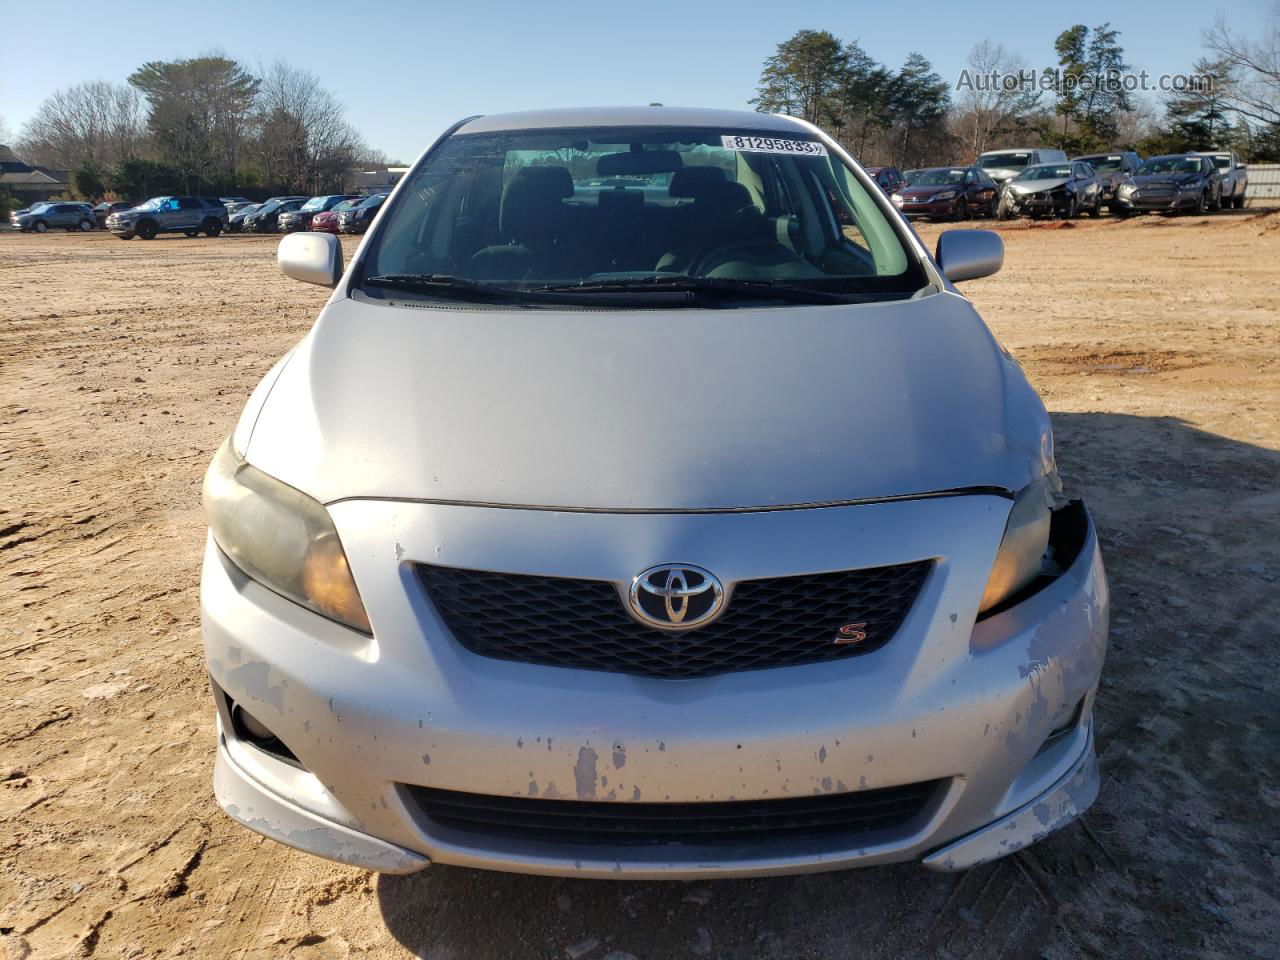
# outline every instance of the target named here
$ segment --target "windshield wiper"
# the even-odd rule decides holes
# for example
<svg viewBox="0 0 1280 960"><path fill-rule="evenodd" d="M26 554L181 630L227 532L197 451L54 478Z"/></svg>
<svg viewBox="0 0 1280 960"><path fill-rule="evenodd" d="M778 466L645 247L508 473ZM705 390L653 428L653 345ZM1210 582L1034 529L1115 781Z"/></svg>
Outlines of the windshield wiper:
<svg viewBox="0 0 1280 960"><path fill-rule="evenodd" d="M580 283L548 285L532 288L537 292L572 293L578 291L586 293L616 293L621 294L687 292L694 294L709 294L715 297L746 297L758 299L782 299L797 303L826 304L868 302L878 298L872 295L840 292L796 285L780 280L757 280L679 275L585 281Z"/></svg>
<svg viewBox="0 0 1280 960"><path fill-rule="evenodd" d="M443 274L385 274L365 278L364 283L373 286L467 299L484 300L517 300L523 297L522 291L510 288Z"/></svg>

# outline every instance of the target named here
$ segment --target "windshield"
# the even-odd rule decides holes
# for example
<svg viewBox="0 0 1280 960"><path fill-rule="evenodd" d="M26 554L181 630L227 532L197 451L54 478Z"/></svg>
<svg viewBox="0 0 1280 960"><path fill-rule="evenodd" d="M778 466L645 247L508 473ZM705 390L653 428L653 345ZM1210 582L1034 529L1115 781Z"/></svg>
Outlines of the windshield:
<svg viewBox="0 0 1280 960"><path fill-rule="evenodd" d="M314 197L308 200L301 206L300 210L304 212L319 211L324 209L326 203L330 198L322 196L320 197Z"/></svg>
<svg viewBox="0 0 1280 960"><path fill-rule="evenodd" d="M1123 157L1118 156L1086 157L1080 158L1082 162L1089 163L1098 173L1109 172L1123 172Z"/></svg>
<svg viewBox="0 0 1280 960"><path fill-rule="evenodd" d="M1051 164L1049 165L1039 165L1027 168L1015 178L1021 181L1051 179L1071 179L1071 164Z"/></svg>
<svg viewBox="0 0 1280 960"><path fill-rule="evenodd" d="M798 129L794 140L719 128L640 128L517 131L453 136L433 152L402 189L373 242L364 277L444 279L516 290L610 287L609 292L700 278L712 282L798 285L843 293L912 293L926 283L923 271L875 200L841 161Z"/></svg>
<svg viewBox="0 0 1280 960"><path fill-rule="evenodd" d="M909 185L915 187L955 185L959 185L963 183L966 171L962 168L936 168L930 169L909 171L906 175L906 179Z"/></svg>
<svg viewBox="0 0 1280 960"><path fill-rule="evenodd" d="M1139 175L1162 174L1186 175L1201 172L1201 163L1199 158L1185 157L1157 157L1144 162L1137 172Z"/></svg>
<svg viewBox="0 0 1280 960"><path fill-rule="evenodd" d="M985 169L1015 169L1027 166L1030 160L1030 152L1011 152L1009 153L989 154L979 158L979 166Z"/></svg>
<svg viewBox="0 0 1280 960"><path fill-rule="evenodd" d="M332 208L333 212L340 212L353 209L360 204L360 199L348 199L340 202Z"/></svg>

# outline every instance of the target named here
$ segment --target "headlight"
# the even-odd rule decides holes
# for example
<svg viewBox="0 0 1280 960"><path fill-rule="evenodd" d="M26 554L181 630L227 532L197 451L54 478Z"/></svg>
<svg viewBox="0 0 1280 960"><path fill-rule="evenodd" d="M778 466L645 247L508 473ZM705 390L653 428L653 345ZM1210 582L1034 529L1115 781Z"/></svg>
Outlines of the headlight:
<svg viewBox="0 0 1280 960"><path fill-rule="evenodd" d="M1004 534L980 604L980 612L984 613L1012 598L1029 584L1040 574L1049 539L1052 506L1061 489L1061 482L1055 471L1018 492L1008 518Z"/></svg>
<svg viewBox="0 0 1280 960"><path fill-rule="evenodd" d="M365 633L373 632L334 526L325 508L312 498L253 467L236 454L229 438L218 450L204 480L203 501L211 533L220 548L248 576L272 590L323 615Z"/></svg>
<svg viewBox="0 0 1280 960"><path fill-rule="evenodd" d="M944 191L934 195L933 199L937 201L943 201L953 199L957 196L957 191Z"/></svg>
<svg viewBox="0 0 1280 960"><path fill-rule="evenodd" d="M1117 189L1118 193L1127 195L1131 193L1136 189L1136 185L1129 183L1122 183Z"/></svg>
<svg viewBox="0 0 1280 960"><path fill-rule="evenodd" d="M1190 191L1198 189L1200 186L1200 180L1192 180L1190 181L1185 181L1179 185L1179 189L1185 191Z"/></svg>

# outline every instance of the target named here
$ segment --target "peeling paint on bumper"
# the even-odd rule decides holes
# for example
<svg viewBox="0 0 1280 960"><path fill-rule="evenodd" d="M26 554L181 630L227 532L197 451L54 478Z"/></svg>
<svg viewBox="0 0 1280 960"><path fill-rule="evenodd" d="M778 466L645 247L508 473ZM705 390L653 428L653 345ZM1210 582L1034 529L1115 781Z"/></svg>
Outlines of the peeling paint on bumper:
<svg viewBox="0 0 1280 960"><path fill-rule="evenodd" d="M320 817L294 804L259 784L236 765L229 755L226 744L220 739L214 774L214 791L218 803L227 814L251 830L298 850L349 865L380 872L399 874L415 872L429 866L430 860L426 857Z"/></svg>
<svg viewBox="0 0 1280 960"><path fill-rule="evenodd" d="M1040 840L1078 818L1096 800L1100 785L1100 773L1091 730L1085 751L1067 775L1045 794L1005 817L926 856L922 861L923 866L934 871L949 872L966 870L1011 854Z"/></svg>

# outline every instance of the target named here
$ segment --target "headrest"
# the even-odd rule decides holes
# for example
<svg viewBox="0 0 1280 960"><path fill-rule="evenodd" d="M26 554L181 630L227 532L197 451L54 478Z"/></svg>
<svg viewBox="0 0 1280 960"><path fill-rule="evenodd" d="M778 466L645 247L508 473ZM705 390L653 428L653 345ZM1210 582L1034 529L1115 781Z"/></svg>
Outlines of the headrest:
<svg viewBox="0 0 1280 960"><path fill-rule="evenodd" d="M693 198L705 193L719 185L727 183L727 177L723 168L710 166L692 166L682 168L673 174L668 191L670 197Z"/></svg>
<svg viewBox="0 0 1280 960"><path fill-rule="evenodd" d="M676 172L683 168L683 157L678 151L662 150L653 150L606 154L597 159L596 170L597 176L618 176Z"/></svg>
<svg viewBox="0 0 1280 960"><path fill-rule="evenodd" d="M505 239L536 239L554 231L559 224L559 214L563 212L562 200L573 195L574 189L572 178L567 168L555 166L523 167L513 177L504 189L500 214L500 230Z"/></svg>

